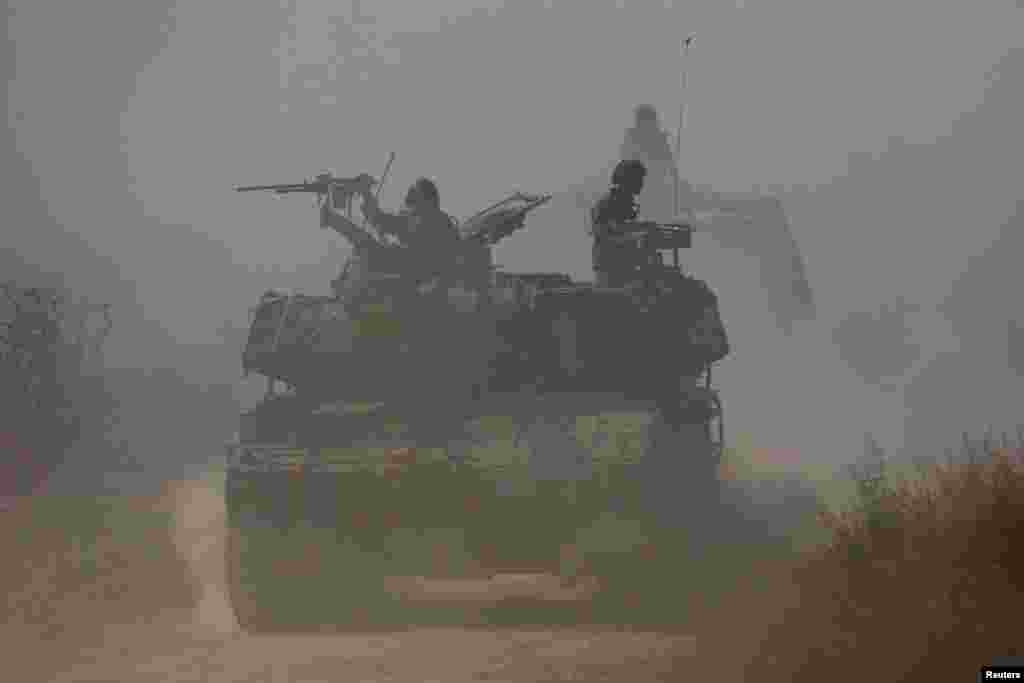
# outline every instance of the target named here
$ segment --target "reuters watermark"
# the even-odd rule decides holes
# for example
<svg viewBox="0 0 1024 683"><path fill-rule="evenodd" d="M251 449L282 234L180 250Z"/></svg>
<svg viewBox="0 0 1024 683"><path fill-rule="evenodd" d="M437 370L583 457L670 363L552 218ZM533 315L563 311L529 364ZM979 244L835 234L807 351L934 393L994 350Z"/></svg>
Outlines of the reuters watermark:
<svg viewBox="0 0 1024 683"><path fill-rule="evenodd" d="M1017 681L1024 680L1024 659L1020 659L1020 663L1014 665L1008 664L995 664L981 668L978 678L978 682L991 681ZM1014 658L1015 661L1021 658Z"/></svg>

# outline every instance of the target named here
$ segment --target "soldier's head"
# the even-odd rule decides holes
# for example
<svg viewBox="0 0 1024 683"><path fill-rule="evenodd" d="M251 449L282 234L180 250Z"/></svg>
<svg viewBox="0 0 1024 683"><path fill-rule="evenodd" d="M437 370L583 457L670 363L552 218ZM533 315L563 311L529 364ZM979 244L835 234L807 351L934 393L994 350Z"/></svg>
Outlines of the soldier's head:
<svg viewBox="0 0 1024 683"><path fill-rule="evenodd" d="M655 108L649 104L641 104L634 108L635 126L639 128L651 126L658 127L658 117Z"/></svg>
<svg viewBox="0 0 1024 683"><path fill-rule="evenodd" d="M439 194L435 183L427 178L419 178L408 189L404 202L407 209L414 212L439 209Z"/></svg>
<svg viewBox="0 0 1024 683"><path fill-rule="evenodd" d="M611 180L613 188L635 195L640 193L643 187L645 177L647 172L646 167L641 161L635 160L623 160L618 163L613 171Z"/></svg>

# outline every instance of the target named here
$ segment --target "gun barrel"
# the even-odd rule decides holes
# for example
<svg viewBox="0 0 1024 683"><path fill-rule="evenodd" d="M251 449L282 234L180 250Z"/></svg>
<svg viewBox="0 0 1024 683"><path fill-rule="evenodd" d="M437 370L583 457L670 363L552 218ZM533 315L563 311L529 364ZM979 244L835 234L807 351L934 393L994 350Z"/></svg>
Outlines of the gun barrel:
<svg viewBox="0 0 1024 683"><path fill-rule="evenodd" d="M321 194L325 194L329 186L344 190L355 186L361 181L360 177L341 178L337 177L331 177L325 178L321 177L314 181L309 181L301 183L272 185L242 186L234 188L237 192L260 191L270 191L279 193L296 192L307 192ZM371 180L369 184L373 185L377 182Z"/></svg>
<svg viewBox="0 0 1024 683"><path fill-rule="evenodd" d="M313 192L317 191L316 184L308 183L298 183L294 184L272 185L244 186L236 187L235 191L239 192L258 191L291 192Z"/></svg>

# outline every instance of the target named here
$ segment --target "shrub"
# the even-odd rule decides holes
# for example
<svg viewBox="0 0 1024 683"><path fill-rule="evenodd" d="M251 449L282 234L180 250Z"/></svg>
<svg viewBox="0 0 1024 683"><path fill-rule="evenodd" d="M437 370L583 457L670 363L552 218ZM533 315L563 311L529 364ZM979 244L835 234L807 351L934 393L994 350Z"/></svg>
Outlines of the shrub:
<svg viewBox="0 0 1024 683"><path fill-rule="evenodd" d="M0 496L25 495L61 459L67 449L83 438L104 436L114 404L99 371L101 345L112 325L107 307L74 300L70 293L58 288L23 287L11 282L0 283L0 394L0 465L3 469L3 479L0 483ZM25 470L26 465L39 471L26 480L21 471L17 481L12 480L11 469ZM32 463L20 462L28 457Z"/></svg>
<svg viewBox="0 0 1024 683"><path fill-rule="evenodd" d="M820 521L831 533L831 542L793 562L757 568L760 582L737 589L714 614L704 614L701 653L708 656L721 680L791 681L824 674L834 681L898 681L915 679L968 680L982 665L995 658L1024 654L1018 616L1024 608L1024 548L1024 472L1017 448L996 448L987 443L982 449L968 448L969 461L932 465L916 480L894 482L880 476L862 476L858 481L861 502L852 510L823 513Z"/></svg>

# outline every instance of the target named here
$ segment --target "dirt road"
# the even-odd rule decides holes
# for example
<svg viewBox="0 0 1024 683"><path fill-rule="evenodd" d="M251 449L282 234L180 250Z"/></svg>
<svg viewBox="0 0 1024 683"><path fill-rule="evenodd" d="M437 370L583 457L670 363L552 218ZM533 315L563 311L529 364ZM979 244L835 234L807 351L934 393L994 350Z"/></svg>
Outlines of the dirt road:
<svg viewBox="0 0 1024 683"><path fill-rule="evenodd" d="M127 625L107 627L103 646L82 651L62 674L50 679L55 683L190 681L301 683L328 681L387 681L404 682L519 681L600 680L635 681L686 680L687 659L696 653L693 639L648 634L522 631L480 631L449 629L419 630L390 635L258 636L219 640L186 633L170 624L143 627Z"/></svg>
<svg viewBox="0 0 1024 683"><path fill-rule="evenodd" d="M151 609L134 614L126 605L139 590L125 588L94 603L79 601L73 620L86 626L68 629L53 641L7 638L6 671L16 670L18 681L56 683L238 682L391 681L397 682L524 681L685 681L696 664L696 639L687 636L594 629L525 630L419 629L387 634L249 635L239 633L227 603L223 547L225 536L223 499L205 482L189 482L174 485L162 501L175 511L172 544L187 570L182 578L151 573L127 579L145 584L145 591L155 594L181 592L174 582L191 585L192 606ZM104 617L112 603L118 603L117 618ZM72 622L56 608L54 617Z"/></svg>

